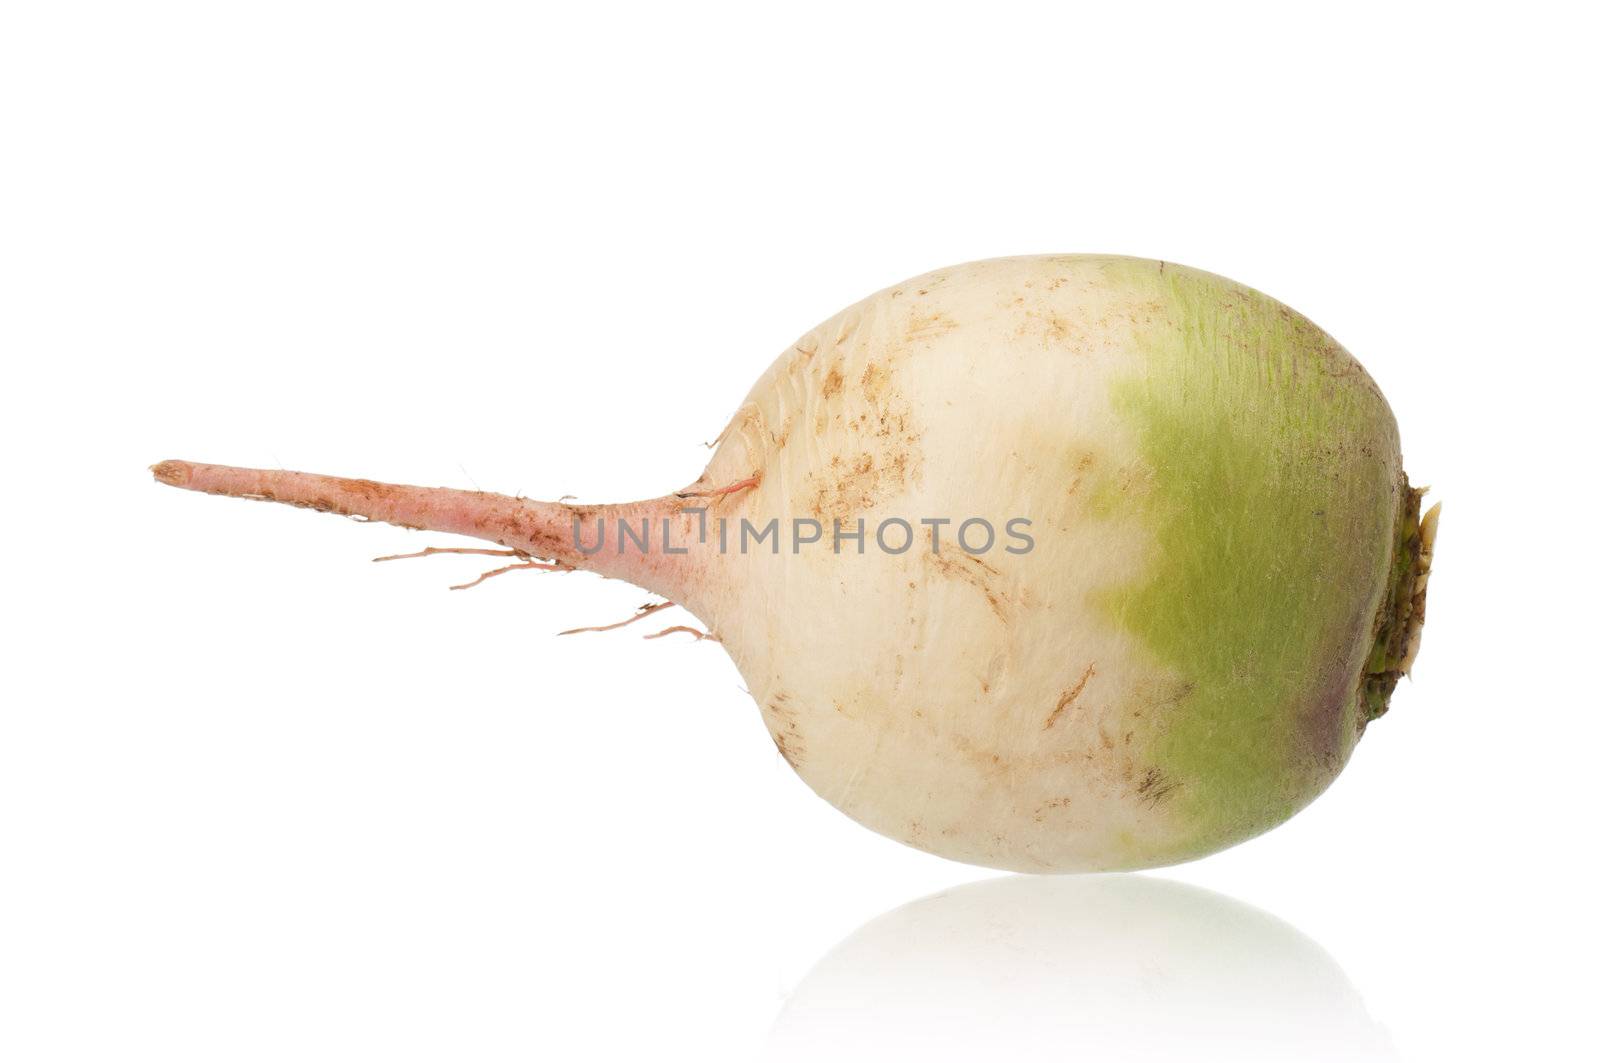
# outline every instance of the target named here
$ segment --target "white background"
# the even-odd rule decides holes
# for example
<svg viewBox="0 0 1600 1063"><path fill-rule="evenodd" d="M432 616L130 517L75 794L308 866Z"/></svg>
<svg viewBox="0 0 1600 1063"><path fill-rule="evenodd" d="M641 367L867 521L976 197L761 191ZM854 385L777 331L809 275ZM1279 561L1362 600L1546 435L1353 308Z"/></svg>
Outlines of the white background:
<svg viewBox="0 0 1600 1063"><path fill-rule="evenodd" d="M1322 5L863 5L103 4L14 2L0 16L0 296L6 526L0 766L0 1056L13 1060L954 1058L1307 1057L1568 1058L1593 1050L1596 695L1593 675L1596 237L1592 33L1556 5ZM1279 831L1198 863L1139 877L993 881L884 917L919 897L996 877L873 836L814 798L782 762L720 648L628 632L555 640L556 630L625 617L645 596L591 577L515 574L462 594L444 588L478 569L452 557L375 567L366 558L439 541L391 528L158 489L144 467L169 456L605 501L660 494L697 476L709 440L771 358L817 320L897 279L965 259L1042 251L1112 251L1191 263L1255 285L1309 314L1364 360L1398 413L1410 472L1446 502L1422 660L1333 790Z"/></svg>

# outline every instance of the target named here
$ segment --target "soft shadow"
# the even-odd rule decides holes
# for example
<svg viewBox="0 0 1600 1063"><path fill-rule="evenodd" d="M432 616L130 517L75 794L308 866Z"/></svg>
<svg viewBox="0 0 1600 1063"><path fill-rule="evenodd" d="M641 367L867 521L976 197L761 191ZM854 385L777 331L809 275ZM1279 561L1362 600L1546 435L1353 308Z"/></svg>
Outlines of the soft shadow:
<svg viewBox="0 0 1600 1063"><path fill-rule="evenodd" d="M1014 1058L1300 1060L1392 1059L1389 1041L1334 958L1311 939L1274 916L1219 894L1181 883L1134 874L1060 878L1015 876L977 882L914 901L866 923L821 959L791 994L770 1032L770 1059L971 1059Z"/></svg>

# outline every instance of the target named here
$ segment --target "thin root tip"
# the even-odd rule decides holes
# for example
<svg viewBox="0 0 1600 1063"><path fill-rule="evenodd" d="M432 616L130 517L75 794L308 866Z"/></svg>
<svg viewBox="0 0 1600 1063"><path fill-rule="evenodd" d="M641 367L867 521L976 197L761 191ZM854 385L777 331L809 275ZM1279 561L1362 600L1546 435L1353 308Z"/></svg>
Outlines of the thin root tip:
<svg viewBox="0 0 1600 1063"><path fill-rule="evenodd" d="M157 482L176 487L183 487L188 484L192 467L188 462L173 460L166 460L150 466L150 470Z"/></svg>

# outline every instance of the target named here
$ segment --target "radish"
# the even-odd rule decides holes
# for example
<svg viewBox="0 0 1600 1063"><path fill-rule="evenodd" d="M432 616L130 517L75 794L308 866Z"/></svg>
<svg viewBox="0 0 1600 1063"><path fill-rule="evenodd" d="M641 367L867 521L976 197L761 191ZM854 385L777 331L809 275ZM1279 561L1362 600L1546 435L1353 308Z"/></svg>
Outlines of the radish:
<svg viewBox="0 0 1600 1063"><path fill-rule="evenodd" d="M1352 356L1303 316L1243 285L1171 263L1107 256L1046 256L983 261L930 273L873 295L812 330L776 359L728 424L703 475L682 491L626 505L565 505L486 493L170 461L152 467L159 482L202 492L267 500L495 542L498 569L585 570L633 582L692 612L735 660L783 757L817 793L866 826L921 849L966 862L1031 872L1132 869L1194 859L1284 822L1331 783L1417 653L1438 506L1425 515L1402 469L1397 426L1379 389Z"/></svg>

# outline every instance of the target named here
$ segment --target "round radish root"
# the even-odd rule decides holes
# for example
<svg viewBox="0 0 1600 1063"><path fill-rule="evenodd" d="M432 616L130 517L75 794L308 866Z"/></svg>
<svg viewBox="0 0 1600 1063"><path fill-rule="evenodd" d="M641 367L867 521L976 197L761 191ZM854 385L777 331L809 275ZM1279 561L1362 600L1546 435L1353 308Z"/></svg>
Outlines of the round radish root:
<svg viewBox="0 0 1600 1063"><path fill-rule="evenodd" d="M938 271L876 294L813 329L770 366L722 434L705 473L682 491L622 506L572 506L483 493L168 461L152 469L161 482L198 491L273 501L493 541L503 570L585 570L631 581L690 611L706 626L666 628L719 639L742 671L780 753L816 792L870 828L933 853L988 866L1034 871L1131 869L1193 859L1278 825L1329 785L1416 656L1438 507L1425 515L1402 470L1397 426L1378 388L1349 354L1304 317L1245 286L1172 264L1096 255L991 260Z"/></svg>

